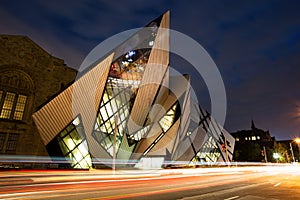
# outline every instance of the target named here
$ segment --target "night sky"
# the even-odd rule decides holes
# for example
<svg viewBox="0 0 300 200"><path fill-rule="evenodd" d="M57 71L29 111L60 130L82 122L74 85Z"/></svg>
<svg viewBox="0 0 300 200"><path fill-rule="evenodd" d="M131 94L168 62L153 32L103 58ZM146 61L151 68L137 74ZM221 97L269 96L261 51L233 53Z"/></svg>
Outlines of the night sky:
<svg viewBox="0 0 300 200"><path fill-rule="evenodd" d="M277 140L290 139L300 135L300 5L300 1L284 0L280 1L272 0L268 1L254 0L237 1L191 0L155 1L133 0L116 1L92 0L74 0L70 1L56 0L47 1L35 0L22 1L18 0L3 0L0 4L0 34L25 35L29 37L44 49L53 55L64 60L68 66L78 69L86 55L97 45L109 37L127 30L142 27L169 9L171 13L171 29L181 32L191 37L204 47L216 64L222 76L226 90L228 107L225 128L231 132L250 128L252 118L257 127L269 131ZM210 110L210 99L206 88L201 78L192 76L192 83L198 94L199 100L205 109ZM171 55L171 65L184 73L189 73L189 69L178 62Z"/></svg>

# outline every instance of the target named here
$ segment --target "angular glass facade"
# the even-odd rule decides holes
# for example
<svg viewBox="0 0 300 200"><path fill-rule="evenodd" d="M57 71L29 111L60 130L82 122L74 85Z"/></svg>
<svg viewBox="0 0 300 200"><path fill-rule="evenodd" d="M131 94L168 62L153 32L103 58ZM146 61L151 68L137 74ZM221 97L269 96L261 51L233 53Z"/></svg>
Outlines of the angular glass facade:
<svg viewBox="0 0 300 200"><path fill-rule="evenodd" d="M35 113L34 119L46 144L50 155L64 157L72 168L90 168L102 162L111 167L116 160L124 166L141 166L141 160L148 160L152 157L160 158L152 160L174 161L215 163L221 161L231 160L234 143L233 138L215 122L208 112L203 111L199 106L194 103L190 96L190 85L187 76L182 76L183 81L179 81L178 77L169 77L169 33L164 31L169 28L169 12L167 12L139 31L113 50L109 56L96 64L93 72L89 71L78 80L80 87L77 97L80 103L76 109L75 118L61 114L60 109L73 107L69 104L74 99L68 99L72 94L72 89L65 91L42 109ZM87 106L81 104L86 99L84 85L91 82L83 78L97 71L100 65L106 70L104 77L100 72L93 78L102 77L100 81L102 87L97 87L97 103L93 102L94 110L87 115ZM61 121L67 121L64 117L69 117L68 124L64 123L59 133L52 127L58 124L62 126ZM226 143L226 154L221 148ZM67 109L63 113L75 112ZM49 135L54 137L49 143ZM48 118L50 112L54 117Z"/></svg>
<svg viewBox="0 0 300 200"><path fill-rule="evenodd" d="M127 122L139 88L149 57L151 50L151 43L155 38L158 29L159 28L152 23L152 27L151 32L145 35L145 30L141 30L141 33L137 33L137 35L143 35L143 40L140 40L138 45L117 58L112 62L104 91L100 105L99 111L97 115L97 119L94 128L93 136L100 145L113 157L113 142L116 137L116 143L115 147L117 152L120 146L123 137L127 137L128 142L130 145L134 145L145 135L151 126L142 127L138 132L132 134L128 134L127 127ZM138 49L141 47L147 47L147 43L149 48ZM128 42L132 41L132 38L127 41Z"/></svg>
<svg viewBox="0 0 300 200"><path fill-rule="evenodd" d="M78 116L63 130L58 134L55 139L62 153L62 156L66 158L66 159L69 163L71 168L92 168L92 160L88 150L88 146L83 128L80 117Z"/></svg>
<svg viewBox="0 0 300 200"><path fill-rule="evenodd" d="M212 138L214 137L209 137L208 139L197 153L195 157L192 160L192 162L198 162L213 163L217 162L221 154L220 150L218 147L216 141Z"/></svg>

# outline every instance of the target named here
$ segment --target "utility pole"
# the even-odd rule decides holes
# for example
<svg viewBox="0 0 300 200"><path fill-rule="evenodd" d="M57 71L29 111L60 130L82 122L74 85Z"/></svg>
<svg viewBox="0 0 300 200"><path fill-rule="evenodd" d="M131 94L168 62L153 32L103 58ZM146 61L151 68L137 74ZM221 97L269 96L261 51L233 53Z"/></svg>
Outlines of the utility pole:
<svg viewBox="0 0 300 200"><path fill-rule="evenodd" d="M295 164L295 159L293 150L292 146L292 142L288 143L290 144L290 150L292 155L293 161Z"/></svg>
<svg viewBox="0 0 300 200"><path fill-rule="evenodd" d="M268 162L267 159L267 154L265 146L263 146L264 154L265 162L267 163Z"/></svg>

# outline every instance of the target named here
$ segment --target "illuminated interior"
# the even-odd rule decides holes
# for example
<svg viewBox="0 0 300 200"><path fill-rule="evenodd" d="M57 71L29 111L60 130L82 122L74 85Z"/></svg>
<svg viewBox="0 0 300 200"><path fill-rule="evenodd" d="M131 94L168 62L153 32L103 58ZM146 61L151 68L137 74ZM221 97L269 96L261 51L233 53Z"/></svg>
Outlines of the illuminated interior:
<svg viewBox="0 0 300 200"><path fill-rule="evenodd" d="M23 116L26 103L27 99L27 97L23 95L19 95L17 101L15 109L14 116L13 118L17 120L22 120Z"/></svg>
<svg viewBox="0 0 300 200"><path fill-rule="evenodd" d="M68 160L72 168L92 168L92 164L91 157L88 151L88 148L83 129L80 117L76 117L71 124L66 127L57 137L58 143L62 152L64 157Z"/></svg>
<svg viewBox="0 0 300 200"><path fill-rule="evenodd" d="M123 136L127 138L129 145L135 145L142 137L146 135L150 128L150 126L142 127L140 130L133 134L129 135L127 129L127 122L141 81L146 67L151 50L152 44L157 32L157 27L152 28L153 34L145 34L138 38L143 38L143 41L138 41L141 43L146 43L148 48L143 48L135 47L128 51L126 51L112 62L110 69L109 74L103 94L98 113L96 122L94 126L93 136L104 149L113 157L114 140L116 140L116 152L119 150ZM125 45L126 49L132 45L129 44L137 39L135 38L126 42L122 47ZM141 34L143 33L137 33L137 35ZM129 46L126 46L127 42Z"/></svg>
<svg viewBox="0 0 300 200"><path fill-rule="evenodd" d="M150 130L151 126L152 125L149 125L139 130L135 133L129 136L130 138L131 139L137 141L138 141L146 136L147 132Z"/></svg>
<svg viewBox="0 0 300 200"><path fill-rule="evenodd" d="M126 80L141 80L146 66L151 49L138 49L136 50L132 50L128 52L115 61L111 66L109 75L111 77Z"/></svg>
<svg viewBox="0 0 300 200"><path fill-rule="evenodd" d="M146 155L165 134L171 127L180 116L181 112L180 109L178 102L176 102L167 112L160 120L159 122L160 126L161 127L163 131L154 141L146 150L143 154L144 155Z"/></svg>
<svg viewBox="0 0 300 200"><path fill-rule="evenodd" d="M173 124L175 120L176 113L176 109L178 104L176 104L160 119L159 123L164 132L167 132L169 129Z"/></svg>
<svg viewBox="0 0 300 200"><path fill-rule="evenodd" d="M17 95L17 94L12 92L8 92L4 93L3 91L0 91L0 101L2 98L3 104L1 111L0 118L8 119L21 120L23 119L24 112L27 100L27 96L23 95Z"/></svg>
<svg viewBox="0 0 300 200"><path fill-rule="evenodd" d="M8 118L10 118L13 107L14 102L15 94L10 92L7 92L5 97L1 113L0 118L10 119Z"/></svg>
<svg viewBox="0 0 300 200"><path fill-rule="evenodd" d="M192 160L192 162L201 162L212 163L217 162L217 161L221 154L216 142L213 138L213 137L210 136L203 146L202 146L200 150Z"/></svg>

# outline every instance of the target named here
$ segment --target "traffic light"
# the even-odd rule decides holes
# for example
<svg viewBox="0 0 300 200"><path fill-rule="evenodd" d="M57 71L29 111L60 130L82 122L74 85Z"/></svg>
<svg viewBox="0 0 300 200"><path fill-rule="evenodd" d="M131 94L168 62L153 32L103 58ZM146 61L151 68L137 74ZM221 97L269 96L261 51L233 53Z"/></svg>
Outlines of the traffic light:
<svg viewBox="0 0 300 200"><path fill-rule="evenodd" d="M226 150L226 146L225 143L222 143L221 147L222 145L222 151L225 151Z"/></svg>

